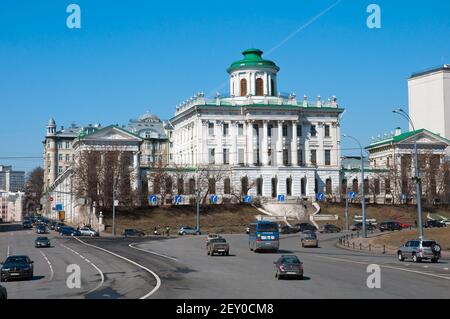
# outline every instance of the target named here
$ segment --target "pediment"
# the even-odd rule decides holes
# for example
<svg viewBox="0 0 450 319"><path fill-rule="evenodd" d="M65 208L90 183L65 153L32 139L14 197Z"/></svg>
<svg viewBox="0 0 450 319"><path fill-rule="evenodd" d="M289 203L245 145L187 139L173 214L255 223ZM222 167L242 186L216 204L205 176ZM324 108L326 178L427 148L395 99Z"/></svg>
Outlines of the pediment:
<svg viewBox="0 0 450 319"><path fill-rule="evenodd" d="M114 141L141 141L143 140L139 137L125 130L115 126L111 126L100 130L85 137L84 136L84 140L94 140L99 141L97 140Z"/></svg>
<svg viewBox="0 0 450 319"><path fill-rule="evenodd" d="M414 136L411 136L403 140L402 143L414 143L415 137L416 136L418 145L419 144L429 144L444 145L448 146L450 144L447 139L444 138L436 134L434 134L425 130L421 132Z"/></svg>

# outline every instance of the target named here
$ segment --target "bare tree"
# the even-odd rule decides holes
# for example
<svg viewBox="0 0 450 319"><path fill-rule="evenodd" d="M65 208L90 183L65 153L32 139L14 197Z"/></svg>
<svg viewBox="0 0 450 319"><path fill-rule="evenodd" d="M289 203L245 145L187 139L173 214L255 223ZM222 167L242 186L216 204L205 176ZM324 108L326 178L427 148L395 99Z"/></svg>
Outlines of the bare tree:
<svg viewBox="0 0 450 319"><path fill-rule="evenodd" d="M27 212L36 211L40 204L40 199L42 198L44 189L44 171L40 166L31 171L28 175L26 184L25 188L26 206Z"/></svg>
<svg viewBox="0 0 450 319"><path fill-rule="evenodd" d="M197 173L197 186L200 192L200 198L202 198L201 203L206 204L208 195L212 195L217 193L217 184L223 182L224 178L230 175L229 169L222 166L216 165L206 165L198 168Z"/></svg>

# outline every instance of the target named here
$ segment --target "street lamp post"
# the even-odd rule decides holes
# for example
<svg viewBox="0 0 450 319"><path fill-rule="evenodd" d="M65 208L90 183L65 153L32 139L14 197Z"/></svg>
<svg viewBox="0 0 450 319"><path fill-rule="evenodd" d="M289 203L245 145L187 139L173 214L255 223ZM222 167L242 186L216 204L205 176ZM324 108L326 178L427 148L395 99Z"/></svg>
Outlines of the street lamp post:
<svg viewBox="0 0 450 319"><path fill-rule="evenodd" d="M361 170L362 190L361 192L362 198L361 202L362 206L362 226L363 238L367 238L366 220L365 201L365 191L364 166L364 162L363 149L361 144L357 139L352 136L350 136L345 134L342 136L350 138L357 142L360 148L361 160Z"/></svg>
<svg viewBox="0 0 450 319"><path fill-rule="evenodd" d="M418 214L418 218L419 238L424 239L423 232L422 214L421 193L421 182L418 161L417 140L417 136L418 135L414 134L414 146L415 168L415 174L414 178L416 185L416 198ZM412 120L408 114L401 108L399 108L392 111L393 113L398 114L402 116L407 119L415 133L415 128Z"/></svg>
<svg viewBox="0 0 450 319"><path fill-rule="evenodd" d="M196 195L196 230L199 234L200 232L200 189L196 189L195 191Z"/></svg>

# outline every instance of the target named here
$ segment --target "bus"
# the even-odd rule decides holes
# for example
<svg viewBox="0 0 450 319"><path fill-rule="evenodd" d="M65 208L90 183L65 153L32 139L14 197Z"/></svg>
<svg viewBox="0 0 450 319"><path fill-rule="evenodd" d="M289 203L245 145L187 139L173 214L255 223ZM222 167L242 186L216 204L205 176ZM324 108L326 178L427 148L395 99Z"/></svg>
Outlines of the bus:
<svg viewBox="0 0 450 319"><path fill-rule="evenodd" d="M249 247L251 251L272 251L276 252L279 248L279 227L277 223L269 221L257 221L250 224L249 229Z"/></svg>

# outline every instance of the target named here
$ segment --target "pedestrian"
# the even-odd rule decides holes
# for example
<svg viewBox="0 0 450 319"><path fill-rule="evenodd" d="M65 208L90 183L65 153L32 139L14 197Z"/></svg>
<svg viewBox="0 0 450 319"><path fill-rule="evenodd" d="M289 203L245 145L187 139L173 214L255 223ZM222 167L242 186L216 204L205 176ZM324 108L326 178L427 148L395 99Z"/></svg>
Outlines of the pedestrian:
<svg viewBox="0 0 450 319"><path fill-rule="evenodd" d="M166 232L168 238L170 235L170 227L168 226L166 226Z"/></svg>
<svg viewBox="0 0 450 319"><path fill-rule="evenodd" d="M158 235L158 231L156 226L154 229L154 235Z"/></svg>

